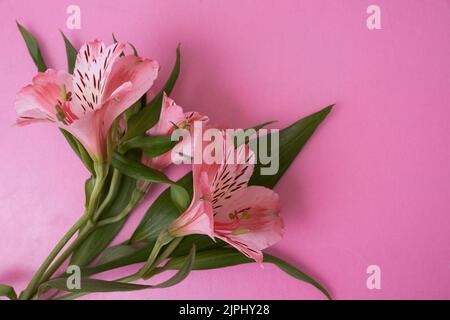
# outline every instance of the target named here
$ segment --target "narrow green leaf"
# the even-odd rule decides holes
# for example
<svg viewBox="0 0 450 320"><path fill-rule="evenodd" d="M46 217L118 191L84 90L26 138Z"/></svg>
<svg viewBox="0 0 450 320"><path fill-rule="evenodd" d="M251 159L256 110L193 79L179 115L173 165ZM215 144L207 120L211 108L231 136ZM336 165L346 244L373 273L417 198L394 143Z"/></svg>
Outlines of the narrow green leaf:
<svg viewBox="0 0 450 320"><path fill-rule="evenodd" d="M220 248L199 252L192 267L192 270L204 270L228 267L246 263L254 263L254 260L247 257L235 249L227 248ZM329 299L332 299L326 289L315 280L295 267L280 259L271 255L264 254L264 263L272 263L291 276L301 281L303 281L312 285L318 289ZM175 269L180 269L185 257L178 257L170 260L163 268L164 270Z"/></svg>
<svg viewBox="0 0 450 320"><path fill-rule="evenodd" d="M146 289L150 288L152 286L127 283L118 282L114 281L107 281L103 280L82 278L80 281L80 285L81 289L69 289L67 286L67 279L63 278L57 278L44 283L40 286L39 290L40 294L49 288L54 288L62 291L71 292L78 292L76 293L84 292L88 293L99 292L118 292L134 291Z"/></svg>
<svg viewBox="0 0 450 320"><path fill-rule="evenodd" d="M108 263L114 261L123 257L126 257L137 253L140 249L141 248L137 248L130 245L116 245L118 246L113 246L106 249L104 251L100 257L97 263L97 265L107 264Z"/></svg>
<svg viewBox="0 0 450 320"><path fill-rule="evenodd" d="M254 173L249 182L250 185L260 185L272 189L280 179L294 160L297 155L315 131L320 124L332 110L333 105L331 105L319 111L296 122L290 126L280 131L279 140L279 171L274 175L261 175L260 172L262 165L258 162L254 169ZM258 138L260 144L261 142L270 144L270 134Z"/></svg>
<svg viewBox="0 0 450 320"><path fill-rule="evenodd" d="M143 104L142 105L142 100L145 100L145 94L144 96L129 108L123 113L123 115L125 119L126 122L128 123L132 116L136 114L140 111Z"/></svg>
<svg viewBox="0 0 450 320"><path fill-rule="evenodd" d="M20 24L16 21L19 30L25 42L29 52L39 72L43 72L47 70L47 67L42 56L37 40Z"/></svg>
<svg viewBox="0 0 450 320"><path fill-rule="evenodd" d="M175 184L174 184L170 187L171 193L171 198L176 207L179 209L179 212L184 212L188 207L191 201L191 198L189 194L186 190L186 189L179 185Z"/></svg>
<svg viewBox="0 0 450 320"><path fill-rule="evenodd" d="M179 75L180 69L180 48L178 45L176 52L176 61L171 73L169 77L161 91L157 94L155 98L138 113L133 116L128 123L127 130L125 134L124 141L132 138L143 134L149 129L153 127L159 120L162 104L164 91L168 96L172 91L174 86Z"/></svg>
<svg viewBox="0 0 450 320"><path fill-rule="evenodd" d="M273 120L271 121L269 121L253 127L245 129L246 131L252 129L256 131L257 131L265 127L277 122L278 121Z"/></svg>
<svg viewBox="0 0 450 320"><path fill-rule="evenodd" d="M60 31L62 36L64 40L66 51L68 68L68 72L71 74L73 74L74 69L77 55L77 51L74 47L70 41L65 35L62 31Z"/></svg>
<svg viewBox="0 0 450 320"><path fill-rule="evenodd" d="M117 251L114 259L107 259L107 261L100 262L95 266L83 269L81 273L85 276L88 276L99 273L117 268L147 261L148 258L152 250L154 243L144 245L146 246L139 248L134 252L130 250L128 253L124 251ZM187 253L182 254L186 255Z"/></svg>
<svg viewBox="0 0 450 320"><path fill-rule="evenodd" d="M119 152L114 152L112 159L112 166L118 170L125 175L134 178L138 180L143 180L148 182L172 184L172 181L169 179L161 172L146 166L133 159L118 153Z"/></svg>
<svg viewBox="0 0 450 320"><path fill-rule="evenodd" d="M189 252L190 248L195 244L197 252L214 249L215 248L219 248L223 247L228 244L223 241L217 238L214 242L209 236L203 235L191 235L189 236L185 236L178 246L172 253L169 257L179 257L186 256Z"/></svg>
<svg viewBox="0 0 450 320"><path fill-rule="evenodd" d="M127 141L120 146L120 151L125 152L131 149L141 149L146 156L151 157L155 157L163 154L171 150L178 142L176 141L172 141L170 136L138 136Z"/></svg>
<svg viewBox="0 0 450 320"><path fill-rule="evenodd" d="M86 180L85 183L85 207L87 208L89 203L92 192L94 187L95 182L95 178L96 177L92 176Z"/></svg>
<svg viewBox="0 0 450 320"><path fill-rule="evenodd" d="M237 147L244 143L248 143L251 137L250 135L254 132L252 131L256 131L256 132L265 127L276 122L277 121L270 121L263 123L250 128L245 129L242 131L238 131L238 133L242 133L243 131L245 139L238 139L238 134L236 133L234 137L234 143L235 147Z"/></svg>
<svg viewBox="0 0 450 320"><path fill-rule="evenodd" d="M9 298L11 300L17 300L17 295L13 287L6 285L0 284L0 298L1 296Z"/></svg>
<svg viewBox="0 0 450 320"><path fill-rule="evenodd" d="M169 77L164 86L162 91L166 93L168 95L170 95L174 87L179 75L181 66L180 51L180 45L178 45L176 51L176 61L174 66Z"/></svg>
<svg viewBox="0 0 450 320"><path fill-rule="evenodd" d="M180 212L172 201L170 192L170 188L168 188L155 200L141 221L139 225L133 234L130 240L131 242L144 241L155 241L162 230L167 227L170 223L180 215ZM190 172L177 182L178 185L191 192L192 188L192 175ZM193 196L190 193L190 198Z"/></svg>
<svg viewBox="0 0 450 320"><path fill-rule="evenodd" d="M189 253L186 257L183 257L183 261L181 263L179 270L174 276L163 282L157 285L153 286L155 288L167 288L175 285L179 283L185 279L189 274L192 269L195 262L196 254L196 252L195 245L193 245ZM144 275L144 279L146 278Z"/></svg>

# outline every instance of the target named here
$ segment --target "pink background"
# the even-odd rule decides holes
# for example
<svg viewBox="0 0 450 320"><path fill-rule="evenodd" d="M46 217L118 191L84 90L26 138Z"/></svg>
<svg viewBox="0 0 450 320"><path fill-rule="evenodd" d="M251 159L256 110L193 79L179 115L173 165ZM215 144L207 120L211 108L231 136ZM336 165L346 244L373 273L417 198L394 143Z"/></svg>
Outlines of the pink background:
<svg viewBox="0 0 450 320"><path fill-rule="evenodd" d="M83 182L88 175L57 130L47 126L14 127L15 115L13 104L15 93L30 81L35 69L15 25L16 18L38 37L48 65L57 68L66 68L64 46L57 29L62 29L77 46L96 37L109 41L113 31L119 39L132 42L143 56L157 59L162 65L161 78L165 79L172 65L176 44L182 43L182 72L173 96L181 106L206 113L215 121L242 128L269 120L279 120L278 128L331 103L338 103L335 109L298 158L276 189L281 194L287 231L284 239L270 250L305 270L322 282L336 299L450 298L450 191L450 157L449 144L450 122L450 0L419 1L345 0L327 1L228 1L208 0L162 1L34 1L0 0L0 97L2 112L0 119L2 157L0 161L0 283L9 283L21 290L51 248L83 210ZM219 270L193 272L186 281L173 288L135 293L95 294L90 298L129 298L162 299L201 298L314 299L323 297L314 288L291 278L271 265L262 270L254 264ZM373 1L382 9L382 30L369 31L366 26L366 9ZM67 30L66 25L66 7L73 2L81 7L81 30ZM382 273L382 290L368 290L366 268L373 264L380 265ZM120 238L130 233L144 212L143 208L134 214Z"/></svg>

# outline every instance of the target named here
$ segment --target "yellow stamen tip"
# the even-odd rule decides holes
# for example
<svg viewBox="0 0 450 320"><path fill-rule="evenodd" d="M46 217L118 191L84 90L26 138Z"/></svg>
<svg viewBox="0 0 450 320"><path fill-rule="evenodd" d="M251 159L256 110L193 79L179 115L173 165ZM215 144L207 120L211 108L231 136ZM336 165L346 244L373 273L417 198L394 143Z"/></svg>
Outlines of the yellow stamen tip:
<svg viewBox="0 0 450 320"><path fill-rule="evenodd" d="M240 228L237 228L234 230L232 232L233 235L239 235L244 234L249 232L250 230L246 228L238 227Z"/></svg>

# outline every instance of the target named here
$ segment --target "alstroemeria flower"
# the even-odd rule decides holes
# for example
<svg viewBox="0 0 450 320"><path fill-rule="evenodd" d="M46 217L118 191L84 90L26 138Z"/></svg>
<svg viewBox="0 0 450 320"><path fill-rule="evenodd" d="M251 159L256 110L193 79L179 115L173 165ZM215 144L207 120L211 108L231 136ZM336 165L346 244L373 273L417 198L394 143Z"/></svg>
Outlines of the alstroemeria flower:
<svg viewBox="0 0 450 320"><path fill-rule="evenodd" d="M282 238L283 230L283 222L279 214L279 197L273 190L260 186L248 186L248 182L253 172L254 164L254 155L247 145L242 145L235 150L231 137L224 138L223 151L223 160L221 164L205 164L193 165L194 194L193 199L188 209L169 227L168 232L173 236L183 236L193 234L204 234L214 238L218 238L223 240L257 262L262 263L263 256L261 251L277 242ZM234 163L226 163L229 158L234 156ZM244 159L240 163L235 159Z"/></svg>
<svg viewBox="0 0 450 320"><path fill-rule="evenodd" d="M57 71L50 69L34 77L31 84L22 89L17 95L15 106L19 118L17 122L21 125L36 122L50 122L66 130L76 137L83 145L94 160L101 161L107 157L107 139L109 130L114 120L149 90L158 74L159 66L156 61L145 59L132 55L120 57L124 49L124 44L116 43L106 47L104 43L96 40L82 46L77 56L76 63L73 75L63 71Z"/></svg>
<svg viewBox="0 0 450 320"><path fill-rule="evenodd" d="M201 115L197 112L184 112L182 107L176 104L174 100L164 94L159 122L153 127L147 131L147 135L158 136L170 136L175 129L181 129L190 130L192 128L194 121L201 121L205 123L210 119L206 116ZM143 163L157 170L162 170L172 164L172 152L169 151L160 156L149 158L144 155L143 158ZM187 147L180 146L176 147L181 150L185 149ZM180 144L189 143L188 141L181 141Z"/></svg>

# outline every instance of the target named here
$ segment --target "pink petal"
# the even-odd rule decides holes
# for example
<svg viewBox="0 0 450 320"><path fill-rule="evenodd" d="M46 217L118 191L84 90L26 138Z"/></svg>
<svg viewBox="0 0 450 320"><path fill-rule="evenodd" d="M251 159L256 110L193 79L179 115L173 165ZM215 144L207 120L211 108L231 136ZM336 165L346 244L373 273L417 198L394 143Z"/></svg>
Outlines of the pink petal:
<svg viewBox="0 0 450 320"><path fill-rule="evenodd" d="M164 93L162 107L159 121L154 127L147 131L147 134L152 135L163 135L167 136L172 134L176 126L183 129L191 127L194 121L207 121L209 117L203 116L196 112L190 112L184 113L183 108L175 103L175 101L170 98ZM177 159L177 155L172 155L172 151L170 151L158 157L144 159L145 164L157 170L162 170L171 164L173 160L177 161L176 159L172 159L172 156ZM180 150L187 150L184 146L190 142L182 140L177 147Z"/></svg>
<svg viewBox="0 0 450 320"><path fill-rule="evenodd" d="M254 164L254 153L244 144L235 149L232 140L228 138L225 143L223 152L224 156L223 161L213 178L212 185L213 194L212 199L213 207L215 211L224 206L225 202L241 189L246 188L249 180L253 174ZM242 159L241 163L237 163L237 159ZM235 154L234 159L232 159L233 153Z"/></svg>
<svg viewBox="0 0 450 320"><path fill-rule="evenodd" d="M113 121L123 112L130 107L144 95L153 84L158 74L159 66L157 62L149 59L144 59L134 56L127 56L119 58L112 68L111 72L107 80L103 98L105 102L102 108L104 108L104 129L108 131Z"/></svg>
<svg viewBox="0 0 450 320"><path fill-rule="evenodd" d="M194 194L192 202L188 209L169 227L169 233L175 236L182 236L194 234L201 234L208 235L213 238L213 212L211 204L209 200L209 186L206 175L202 174L197 180L194 176Z"/></svg>
<svg viewBox="0 0 450 320"><path fill-rule="evenodd" d="M32 84L25 87L16 95L15 106L17 114L22 120L30 120L24 123L32 122L32 119L43 120L53 122L57 122L55 105L59 104L61 100L61 88L63 85L70 89L71 85L71 76L65 72L61 71L56 71L52 69L48 69L46 72L37 74L32 80Z"/></svg>
<svg viewBox="0 0 450 320"><path fill-rule="evenodd" d="M105 88L112 69L115 63L124 49L125 44L116 43L106 47L104 43L97 39L82 46L78 54L74 71L74 85L73 83L74 94L80 104L81 110L73 111L78 114L84 111L99 109L104 102Z"/></svg>
<svg viewBox="0 0 450 320"><path fill-rule="evenodd" d="M182 107L178 106L175 101L170 98L164 93L162 106L159 120L157 124L146 133L152 135L170 135L174 128L174 124L178 125L180 123L185 120L185 116Z"/></svg>
<svg viewBox="0 0 450 320"><path fill-rule="evenodd" d="M65 125L59 122L58 123L60 127L66 130L76 137L82 144L93 160L103 160L107 152L106 148L107 134L103 128L103 119L104 115L102 110L96 110L92 112L88 112L83 116L69 125Z"/></svg>
<svg viewBox="0 0 450 320"><path fill-rule="evenodd" d="M280 207L279 202L279 196L272 190L259 186L253 186L239 190L235 193L214 216L215 222L215 235L235 247L249 257L258 262L262 262L262 250L272 245L281 240L283 233L283 221L279 214ZM235 216L232 219L230 213Z"/></svg>

